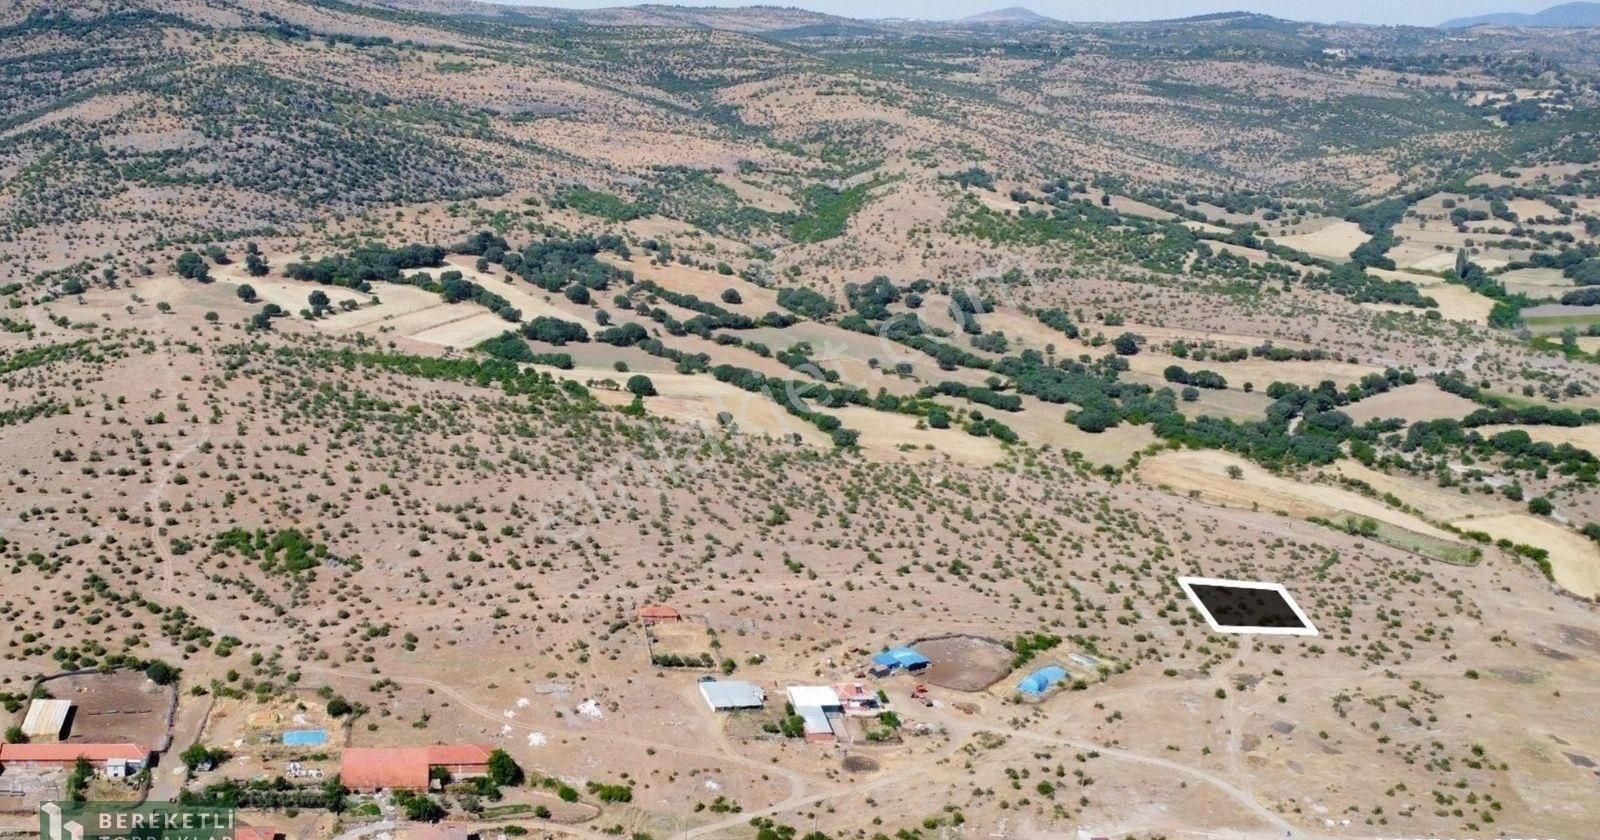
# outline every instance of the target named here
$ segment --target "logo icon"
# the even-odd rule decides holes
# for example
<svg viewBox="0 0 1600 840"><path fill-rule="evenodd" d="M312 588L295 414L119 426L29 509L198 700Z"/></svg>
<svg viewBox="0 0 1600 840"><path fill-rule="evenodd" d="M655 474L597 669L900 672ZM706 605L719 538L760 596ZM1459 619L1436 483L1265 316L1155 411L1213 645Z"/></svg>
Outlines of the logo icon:
<svg viewBox="0 0 1600 840"><path fill-rule="evenodd" d="M234 809L228 807L179 805L168 803L89 802L46 802L40 806L40 840L232 840L235 828Z"/></svg>

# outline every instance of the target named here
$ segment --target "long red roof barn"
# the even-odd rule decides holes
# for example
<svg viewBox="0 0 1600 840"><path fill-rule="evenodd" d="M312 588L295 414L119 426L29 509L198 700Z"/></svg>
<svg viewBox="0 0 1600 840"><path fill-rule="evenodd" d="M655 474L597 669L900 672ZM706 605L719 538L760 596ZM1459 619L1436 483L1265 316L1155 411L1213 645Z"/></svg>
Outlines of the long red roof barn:
<svg viewBox="0 0 1600 840"><path fill-rule="evenodd" d="M342 784L356 790L394 789L423 790L428 788L430 768L443 767L457 775L487 772L488 759L493 750L487 745L468 744L397 748L351 748L344 751L340 773Z"/></svg>
<svg viewBox="0 0 1600 840"><path fill-rule="evenodd" d="M116 760L143 762L149 760L150 750L132 743L110 744L42 743L28 744L0 744L0 763L72 763L81 757L91 762L100 763Z"/></svg>

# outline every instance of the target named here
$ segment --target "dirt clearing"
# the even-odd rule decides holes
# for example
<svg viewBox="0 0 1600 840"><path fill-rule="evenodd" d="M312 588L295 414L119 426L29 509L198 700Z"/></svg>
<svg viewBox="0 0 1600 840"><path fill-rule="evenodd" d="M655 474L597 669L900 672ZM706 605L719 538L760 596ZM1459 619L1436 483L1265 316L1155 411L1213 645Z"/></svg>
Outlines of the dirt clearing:
<svg viewBox="0 0 1600 840"><path fill-rule="evenodd" d="M983 691L1006 677L1012 670L1013 653L996 641L968 635L953 635L913 643L910 647L929 658L933 663L920 676L920 680L940 687L969 692Z"/></svg>

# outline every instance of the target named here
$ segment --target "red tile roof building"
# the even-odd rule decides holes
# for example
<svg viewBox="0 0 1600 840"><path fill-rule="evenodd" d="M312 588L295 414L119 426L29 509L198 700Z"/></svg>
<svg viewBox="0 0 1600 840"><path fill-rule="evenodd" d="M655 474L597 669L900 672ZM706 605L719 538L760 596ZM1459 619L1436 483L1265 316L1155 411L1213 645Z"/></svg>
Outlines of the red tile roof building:
<svg viewBox="0 0 1600 840"><path fill-rule="evenodd" d="M493 748L483 745L445 745L441 746L398 748L352 748L344 750L340 774L341 781L347 788L356 791L397 790L426 790L429 786L430 771L436 767L446 769L453 777L483 775L488 772L488 760Z"/></svg>
<svg viewBox="0 0 1600 840"><path fill-rule="evenodd" d="M136 744L126 743L118 744L30 743L26 744L0 744L0 765L37 766L74 764L80 757L94 764L103 766L112 762L146 764L150 757L150 750Z"/></svg>
<svg viewBox="0 0 1600 840"><path fill-rule="evenodd" d="M639 611L640 619L646 624L651 624L661 622L677 621L681 620L681 613L672 607L660 605L643 606Z"/></svg>

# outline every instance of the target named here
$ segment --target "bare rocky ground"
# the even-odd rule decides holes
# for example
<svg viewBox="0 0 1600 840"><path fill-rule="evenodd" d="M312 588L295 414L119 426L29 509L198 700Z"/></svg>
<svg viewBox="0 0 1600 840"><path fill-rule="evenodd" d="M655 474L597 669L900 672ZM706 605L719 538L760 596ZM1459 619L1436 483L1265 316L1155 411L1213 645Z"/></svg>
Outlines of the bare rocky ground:
<svg viewBox="0 0 1600 840"><path fill-rule="evenodd" d="M27 3L0 19L27 71L0 130L3 232L0 356L0 693L19 705L41 675L158 660L181 669L174 752L197 741L231 751L231 759L188 782L165 757L152 795L336 766L343 747L492 743L550 785L506 789L500 802L447 796L453 819L553 836L750 837L754 818L830 838L1141 837L1587 836L1597 795L1600 553L1580 529L1600 519L1600 493L1558 465L1462 449L1402 449L1408 426L1469 416L1490 395L1553 409L1600 408L1595 360L1490 324L1496 300L1444 277L1462 248L1487 271L1556 242L1592 245L1595 206L1559 137L1509 168L1442 159L1508 144L1475 91L1533 83L1494 61L1419 68L1117 57L1082 46L1054 55L930 51L915 31L892 43L916 73L868 73L887 35L838 42L743 35L838 23L774 9L747 15L636 10L572 33L276 1L175 5L168 19L121 1L75 12L105 33L76 77L50 58L88 35ZM846 449L770 400L640 349L593 342L530 346L573 358L501 379L483 372L480 343L516 326L479 306L388 282L364 292L290 280L283 267L371 242L450 244L487 229L515 245L609 234L628 246L601 262L752 318L780 310L779 288L811 288L843 307L847 283L930 281L920 317L977 358L1103 359L1122 332L1143 339L1118 381L1166 389L1173 364L1226 377L1179 406L1185 418L1265 419L1273 384L1340 391L1394 368L1421 380L1347 405L1354 422L1397 420L1369 466L1345 444L1331 465L1268 464L1216 449L1180 449L1135 421L1090 433L1067 421L1077 408L1024 395L1018 412L991 412L1019 435L1015 445L962 430L981 406L952 399L954 429L860 405L824 410L861 435ZM878 681L903 725L889 738L813 745L778 735L785 685L855 680L871 651L946 634L1059 637L1022 670L1060 662L1073 680L1040 702L1018 703L1013 673L978 691L934 687L932 707L911 701L908 676ZM1358 198L1397 197L1439 174L1541 193L1514 201L1518 231L1448 221L1452 208L1493 209L1464 191L1405 200L1384 279L1414 284L1436 307L1359 300L1307 283L1311 272L1264 244L1208 240L1169 271L1114 232L1154 219L1212 237L1248 229L1316 258L1342 260L1370 234L1309 194L1359 185ZM983 388L991 376L840 325L837 316L740 332L778 352L800 343L844 384L904 398L946 381ZM791 379L779 359L689 333L675 335L603 294L584 304L455 253L444 264L533 318L641 324L668 349ZM1178 574L1284 581L1322 633L1316 638L1215 637L1175 584ZM694 687L700 668L654 668L636 609L660 602L694 617L658 637L670 653L712 652L719 670L763 685L767 711L713 717ZM1056 212L1036 195L1049 179L1070 179L1116 223L1032 240L1022 220ZM314 808L247 813L297 839L386 831L388 812L365 803L338 819ZM981 330L1006 335L1005 352L975 346L947 305L964 288L995 298ZM1481 428L1590 450L1593 427L1505 422ZM1322 107L1371 145L1308 150L1299 137ZM1578 109L1595 96L1579 61L1536 82ZM203 284L174 271L182 251L224 246ZM330 746L296 751L274 742L284 727L328 727ZM1422 115L1402 128L1347 116L1392 100ZM1247 156L1232 97L1250 97L1284 126L1251 123ZM1519 269L1507 289L1567 291L1555 269ZM129 55L168 59L174 78L128 80ZM815 192L860 186L859 206L819 210ZM1479 403L1427 381L1452 370L1479 390ZM632 373L653 378L639 417L622 385ZM258 243L272 270L255 278L242 265L243 242ZM1036 316L1060 306L1083 331L1071 339ZM311 320L296 315L324 287L336 311ZM7 769L0 790L58 790ZM632 787L630 802L604 802L589 782ZM266 302L288 312L265 331L249 324ZM1550 37L1542 49L1570 61L1577 36ZM1314 36L1364 44L1374 33L1319 28ZM145 695L156 689L126 669L110 677ZM1500 34L1482 49L1522 49L1524 36ZM796 234L836 211L832 236ZM974 656L985 683L1007 655ZM995 189L956 183L978 168ZM1549 551L1547 576L1521 547Z"/></svg>

